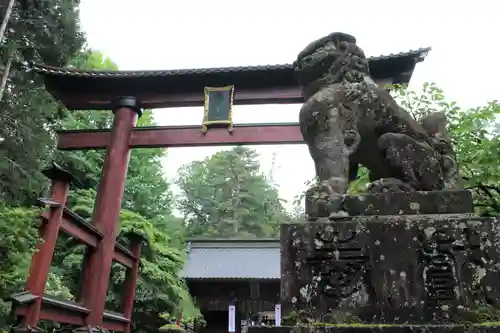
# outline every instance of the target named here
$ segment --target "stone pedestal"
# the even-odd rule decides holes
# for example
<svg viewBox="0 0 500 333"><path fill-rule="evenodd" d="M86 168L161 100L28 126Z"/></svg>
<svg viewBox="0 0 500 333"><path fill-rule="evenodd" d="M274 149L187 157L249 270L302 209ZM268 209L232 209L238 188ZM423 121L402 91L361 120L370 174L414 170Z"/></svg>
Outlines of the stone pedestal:
<svg viewBox="0 0 500 333"><path fill-rule="evenodd" d="M445 191L425 193L389 193L351 197L346 200L347 211L353 216L332 219L320 218L300 224L283 224L281 232L281 268L283 319L295 315L297 323L329 325L349 324L359 327L388 327L406 325L417 325L441 327L481 321L500 321L500 311L496 308L500 297L499 253L500 229L495 218L480 218L472 215L472 199L468 191ZM340 329L336 326L325 330L333 332ZM455 332L456 327L445 331ZM445 332L441 328L435 332Z"/></svg>
<svg viewBox="0 0 500 333"><path fill-rule="evenodd" d="M469 214L473 213L473 203L470 191L457 191L445 190L447 191L423 192L404 192L373 194L368 194L346 197L342 205L343 210L350 216L398 215L402 215L453 214ZM323 213L330 209L320 202L311 197L306 196L306 213L310 218L311 222L319 217L328 216Z"/></svg>

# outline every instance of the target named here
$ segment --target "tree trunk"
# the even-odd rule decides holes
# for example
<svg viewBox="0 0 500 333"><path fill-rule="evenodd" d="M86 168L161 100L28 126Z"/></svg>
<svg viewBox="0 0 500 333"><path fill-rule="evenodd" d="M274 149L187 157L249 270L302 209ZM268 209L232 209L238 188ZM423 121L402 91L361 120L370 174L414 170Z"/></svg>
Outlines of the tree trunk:
<svg viewBox="0 0 500 333"><path fill-rule="evenodd" d="M0 28L0 43L3 41L7 25L10 19L12 12L15 0L9 0L7 7L5 10L4 16L1 23Z"/></svg>
<svg viewBox="0 0 500 333"><path fill-rule="evenodd" d="M1 79L0 84L0 102L1 102L3 97L11 67L14 55L12 51L11 51L8 58L6 65L3 70Z"/></svg>

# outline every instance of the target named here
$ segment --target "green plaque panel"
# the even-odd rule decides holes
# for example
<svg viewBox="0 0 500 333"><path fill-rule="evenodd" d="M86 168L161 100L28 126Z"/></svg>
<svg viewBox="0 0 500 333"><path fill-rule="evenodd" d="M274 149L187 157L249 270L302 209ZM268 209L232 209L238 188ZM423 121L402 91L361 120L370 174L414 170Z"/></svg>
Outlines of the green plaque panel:
<svg viewBox="0 0 500 333"><path fill-rule="evenodd" d="M233 128L232 113L234 90L234 86L227 86L225 87L205 87L204 92L205 99L204 100L204 115L202 127L202 132L206 132L211 125L225 125L231 133Z"/></svg>

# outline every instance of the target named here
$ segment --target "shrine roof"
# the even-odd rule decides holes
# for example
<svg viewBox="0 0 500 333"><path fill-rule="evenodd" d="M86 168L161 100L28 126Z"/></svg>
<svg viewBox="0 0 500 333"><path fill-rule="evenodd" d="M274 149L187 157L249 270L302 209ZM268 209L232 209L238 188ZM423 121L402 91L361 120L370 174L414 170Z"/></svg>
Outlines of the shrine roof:
<svg viewBox="0 0 500 333"><path fill-rule="evenodd" d="M40 74L54 76L67 76L87 78L112 77L116 78L123 77L131 78L136 77L161 76L170 77L192 75L218 74L225 73L233 74L255 72L293 71L293 64L277 64L271 65L249 66L225 67L166 70L148 70L144 71L136 70L117 70L113 71L99 70L85 70L74 68L65 68L55 67L37 63L31 63L29 68ZM404 59L408 58L423 61L426 55L432 48L428 47L409 51L384 55L369 57L370 69L379 69L383 61Z"/></svg>
<svg viewBox="0 0 500 333"><path fill-rule="evenodd" d="M221 239L211 239L207 240L193 239L189 241L188 254L188 258L186 264L181 272L182 277L189 279L280 279L280 241L276 239L257 239L253 240Z"/></svg>
<svg viewBox="0 0 500 333"><path fill-rule="evenodd" d="M141 101L144 108L157 108L181 106L192 106L203 105L203 99L194 99L192 94L202 94L205 86L216 86L235 85L235 104L263 104L273 100L261 98L243 100L238 98L238 93L242 94L246 91L258 91L257 95L275 94L279 89L286 95L284 91L298 88L292 64L211 68L167 70L131 71L94 71L71 68L61 68L35 63L30 63L27 69L44 76L46 88L54 97L60 100L70 109L109 109L109 99L125 95L135 96ZM383 55L369 58L370 71L374 79L391 79L393 83L408 83L410 79L416 64L424 60L431 48L420 48L420 49L394 54ZM288 102L300 103L297 97L292 97ZM287 98L280 97L280 102Z"/></svg>

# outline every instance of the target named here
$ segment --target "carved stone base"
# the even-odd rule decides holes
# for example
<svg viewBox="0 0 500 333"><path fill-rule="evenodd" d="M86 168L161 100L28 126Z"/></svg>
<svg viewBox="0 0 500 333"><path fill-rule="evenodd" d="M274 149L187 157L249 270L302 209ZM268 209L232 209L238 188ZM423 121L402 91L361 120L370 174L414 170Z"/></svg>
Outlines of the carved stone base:
<svg viewBox="0 0 500 333"><path fill-rule="evenodd" d="M330 200L322 197L318 197L318 193L311 190L306 193L306 213L311 221L318 218L331 216L335 211L339 209L346 212L349 216L398 215L437 214L462 214L473 213L473 203L470 191L462 190L453 190L426 192L393 192L347 196L343 199ZM342 203L337 202L342 200Z"/></svg>
<svg viewBox="0 0 500 333"><path fill-rule="evenodd" d="M480 308L489 306L500 315L500 309L497 305L500 298L499 253L500 227L495 218L464 217L436 215L394 215L390 216L359 216L340 219L333 222L326 219L320 219L313 223L283 225L281 231L281 267L282 303L284 316L293 312L301 313L315 322L330 323L342 323L338 318L347 315L353 320L348 322L413 324L422 323L440 324L465 320L472 323Z"/></svg>
<svg viewBox="0 0 500 333"><path fill-rule="evenodd" d="M365 325L361 324L330 326L298 326L294 327L290 326L270 327L248 327L248 333L376 333L461 333L500 333L500 325L497 323L488 324L487 322L480 325L394 325Z"/></svg>

